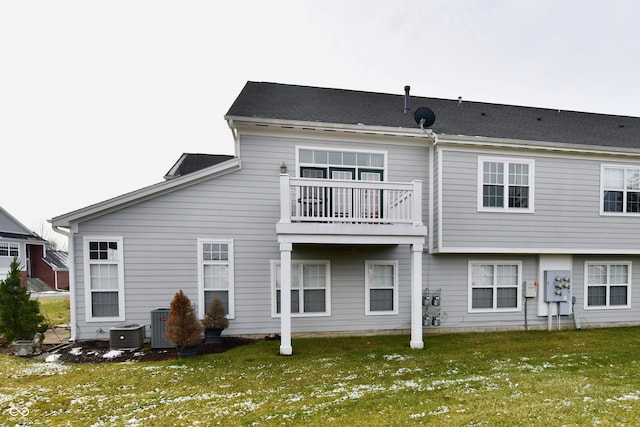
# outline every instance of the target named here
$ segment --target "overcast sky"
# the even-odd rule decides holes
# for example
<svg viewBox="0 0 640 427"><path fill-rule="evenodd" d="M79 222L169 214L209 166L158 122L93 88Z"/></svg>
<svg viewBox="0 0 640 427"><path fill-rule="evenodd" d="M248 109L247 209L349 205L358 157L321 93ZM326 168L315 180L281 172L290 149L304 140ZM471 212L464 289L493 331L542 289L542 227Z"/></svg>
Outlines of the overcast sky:
<svg viewBox="0 0 640 427"><path fill-rule="evenodd" d="M162 177L183 153L233 154L232 136L223 117L247 80L296 84L403 94L404 85L410 84L414 95L553 108L635 116L640 116L640 86L637 82L640 65L640 4L634 1L490 0L355 1L333 0L305 1L46 1L0 0L0 130L1 162L0 205L28 227L40 233L47 219L162 181ZM46 237L64 239L45 229Z"/></svg>

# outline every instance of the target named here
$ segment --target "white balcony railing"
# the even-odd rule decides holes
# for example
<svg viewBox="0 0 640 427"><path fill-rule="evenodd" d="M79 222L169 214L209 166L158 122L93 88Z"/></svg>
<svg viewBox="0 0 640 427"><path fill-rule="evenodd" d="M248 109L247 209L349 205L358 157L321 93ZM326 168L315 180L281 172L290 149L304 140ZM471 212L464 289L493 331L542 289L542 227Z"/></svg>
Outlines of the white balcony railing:
<svg viewBox="0 0 640 427"><path fill-rule="evenodd" d="M422 225L422 181L414 181L407 183L319 179L305 178L293 178L284 173L280 177L281 223L308 222L370 224L405 224Z"/></svg>

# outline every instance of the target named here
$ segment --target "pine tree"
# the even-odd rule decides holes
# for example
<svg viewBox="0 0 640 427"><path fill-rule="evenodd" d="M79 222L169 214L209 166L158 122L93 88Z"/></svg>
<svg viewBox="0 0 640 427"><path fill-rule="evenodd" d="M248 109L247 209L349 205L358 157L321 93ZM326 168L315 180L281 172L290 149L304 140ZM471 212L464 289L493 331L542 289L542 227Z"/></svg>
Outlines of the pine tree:
<svg viewBox="0 0 640 427"><path fill-rule="evenodd" d="M179 350L183 350L185 346L197 344L201 341L202 337L203 328L201 324L198 320L190 300L181 289L175 295L170 305L170 311L166 323L165 338L176 345Z"/></svg>
<svg viewBox="0 0 640 427"><path fill-rule="evenodd" d="M44 323L44 317L40 312L40 306L39 301L31 299L26 287L21 285L20 272L20 265L16 257L14 258L10 266L10 272L6 279L0 282L0 333L6 342L12 342L16 340L32 340L37 332L42 332L46 327Z"/></svg>

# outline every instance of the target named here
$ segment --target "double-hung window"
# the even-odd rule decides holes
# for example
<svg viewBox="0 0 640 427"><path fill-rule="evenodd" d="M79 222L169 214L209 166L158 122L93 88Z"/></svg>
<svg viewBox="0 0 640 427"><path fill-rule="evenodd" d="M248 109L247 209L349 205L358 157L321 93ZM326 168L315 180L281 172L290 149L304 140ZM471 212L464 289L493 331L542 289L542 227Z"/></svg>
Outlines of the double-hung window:
<svg viewBox="0 0 640 427"><path fill-rule="evenodd" d="M326 315L330 314L330 262L325 260L319 261L306 261L292 261L291 268L291 312L293 316L305 316ZM278 316L281 312L281 263L273 260L272 265L273 313L274 317Z"/></svg>
<svg viewBox="0 0 640 427"><path fill-rule="evenodd" d="M469 275L469 285L468 308L469 312L506 311L519 311L521 304L521 274L522 267L520 262L475 262L473 261L469 263L468 273Z"/></svg>
<svg viewBox="0 0 640 427"><path fill-rule="evenodd" d="M366 291L365 308L365 314L369 315L386 314L398 314L398 270L396 261L365 261L365 287Z"/></svg>
<svg viewBox="0 0 640 427"><path fill-rule="evenodd" d="M615 262L611 263L591 262L587 262L585 266L586 275L585 292L586 296L585 301L585 309L630 308L631 277L631 262Z"/></svg>
<svg viewBox="0 0 640 427"><path fill-rule="evenodd" d="M602 188L601 211L605 213L623 213L640 214L640 167L631 167L603 165L601 173L601 184Z"/></svg>
<svg viewBox="0 0 640 427"><path fill-rule="evenodd" d="M0 256L9 257L18 257L19 255L19 247L18 243L14 243L0 242Z"/></svg>
<svg viewBox="0 0 640 427"><path fill-rule="evenodd" d="M533 212L534 202L533 198L534 194L533 188L534 180L534 160L494 158L479 157L478 170L478 210L489 211Z"/></svg>
<svg viewBox="0 0 640 427"><path fill-rule="evenodd" d="M234 278L233 255L233 240L225 240L198 239L198 265L199 294L198 315L202 319L211 302L215 299L220 300L224 308L228 318L234 318Z"/></svg>
<svg viewBox="0 0 640 427"><path fill-rule="evenodd" d="M125 320L124 302L124 276L123 253L123 237L93 237L87 236L83 238L84 250L84 268L86 316L88 321L102 321Z"/></svg>

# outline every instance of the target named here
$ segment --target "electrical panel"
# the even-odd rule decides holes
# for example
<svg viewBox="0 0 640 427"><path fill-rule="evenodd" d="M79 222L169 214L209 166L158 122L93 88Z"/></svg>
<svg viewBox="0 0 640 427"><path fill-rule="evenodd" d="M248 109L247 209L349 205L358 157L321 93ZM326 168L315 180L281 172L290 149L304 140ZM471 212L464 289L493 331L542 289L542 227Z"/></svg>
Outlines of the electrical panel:
<svg viewBox="0 0 640 427"><path fill-rule="evenodd" d="M571 270L549 270L544 272L544 302L563 302L570 303L572 294L571 291Z"/></svg>

